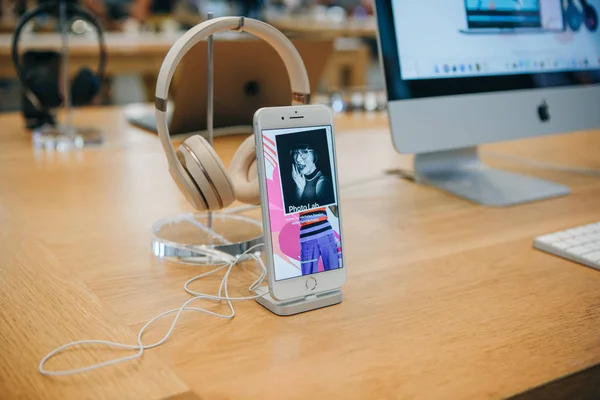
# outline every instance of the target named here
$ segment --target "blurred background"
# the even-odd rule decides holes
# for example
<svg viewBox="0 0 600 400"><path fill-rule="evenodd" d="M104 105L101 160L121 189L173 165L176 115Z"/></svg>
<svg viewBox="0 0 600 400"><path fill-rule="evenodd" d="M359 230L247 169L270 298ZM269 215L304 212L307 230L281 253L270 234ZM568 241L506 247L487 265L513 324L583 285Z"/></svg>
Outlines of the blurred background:
<svg viewBox="0 0 600 400"><path fill-rule="evenodd" d="M91 0L76 0L78 4L94 15L105 29L108 58L106 78L100 94L95 101L95 105L120 105L153 101L156 76L163 58L172 44L184 31L206 19L210 11L216 16L245 16L265 21L280 29L292 40L332 40L331 51L318 57L325 57L324 66L311 75L311 80L317 80L312 102L328 103L336 111L355 109L375 110L385 107L383 79L378 62L375 19L372 0ZM10 57L12 34L22 14L39 4L38 0L0 0L0 112L19 110L21 102L21 89ZM74 71L82 65L93 67L97 64L98 55L95 31L77 15L69 18L70 66ZM57 15L42 15L28 23L20 40L20 50L58 46L58 40L49 41L45 38L58 38ZM214 89L218 97L219 86Z"/></svg>

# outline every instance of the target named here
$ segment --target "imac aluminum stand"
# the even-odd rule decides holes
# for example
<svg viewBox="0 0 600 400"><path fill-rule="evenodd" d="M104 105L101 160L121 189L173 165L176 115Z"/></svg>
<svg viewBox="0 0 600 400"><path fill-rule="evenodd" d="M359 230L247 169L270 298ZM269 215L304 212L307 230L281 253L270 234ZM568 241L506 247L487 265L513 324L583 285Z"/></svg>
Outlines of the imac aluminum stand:
<svg viewBox="0 0 600 400"><path fill-rule="evenodd" d="M267 286L261 286L256 290L256 294L261 296L255 299L261 305L273 313L280 316L288 316L330 306L341 303L342 299L342 293L339 289L328 292L307 296L302 298L280 301L275 299L269 294L269 290Z"/></svg>
<svg viewBox="0 0 600 400"><path fill-rule="evenodd" d="M461 149L429 153L417 154L414 161L415 177L417 182L438 188L483 205L498 207L514 205L570 194L569 188L563 185L518 174L506 172L489 167L480 160L475 147Z"/></svg>

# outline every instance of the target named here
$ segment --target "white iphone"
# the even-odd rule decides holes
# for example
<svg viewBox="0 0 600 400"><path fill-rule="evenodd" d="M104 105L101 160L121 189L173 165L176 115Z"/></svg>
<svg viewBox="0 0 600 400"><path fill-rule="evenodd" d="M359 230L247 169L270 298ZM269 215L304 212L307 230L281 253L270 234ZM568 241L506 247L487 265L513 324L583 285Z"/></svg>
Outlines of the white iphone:
<svg viewBox="0 0 600 400"><path fill-rule="evenodd" d="M256 143L262 210L263 225L270 295L278 300L296 299L338 289L346 282L346 271L343 254L341 218L332 113L328 107L317 105L263 108L254 114L254 128Z"/></svg>

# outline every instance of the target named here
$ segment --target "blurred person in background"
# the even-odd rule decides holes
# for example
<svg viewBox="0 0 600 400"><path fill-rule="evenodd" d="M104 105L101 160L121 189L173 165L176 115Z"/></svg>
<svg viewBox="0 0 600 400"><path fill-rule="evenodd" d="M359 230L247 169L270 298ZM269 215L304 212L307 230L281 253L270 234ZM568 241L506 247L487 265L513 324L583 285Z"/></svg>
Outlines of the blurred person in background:
<svg viewBox="0 0 600 400"><path fill-rule="evenodd" d="M373 15L374 11L374 0L314 0L312 1L304 2L314 6L319 5L329 7L340 7L344 9L347 13L347 15L352 16L360 17L362 16Z"/></svg>
<svg viewBox="0 0 600 400"><path fill-rule="evenodd" d="M100 19L104 26L109 30L118 29L123 22L129 19L133 20L140 24L147 22L150 16L154 14L163 15L169 14L173 11L175 0L81 0L81 4Z"/></svg>
<svg viewBox="0 0 600 400"><path fill-rule="evenodd" d="M262 9L264 5L264 0L230 0L229 2L233 9L238 10L239 15L251 18L261 19L262 15Z"/></svg>

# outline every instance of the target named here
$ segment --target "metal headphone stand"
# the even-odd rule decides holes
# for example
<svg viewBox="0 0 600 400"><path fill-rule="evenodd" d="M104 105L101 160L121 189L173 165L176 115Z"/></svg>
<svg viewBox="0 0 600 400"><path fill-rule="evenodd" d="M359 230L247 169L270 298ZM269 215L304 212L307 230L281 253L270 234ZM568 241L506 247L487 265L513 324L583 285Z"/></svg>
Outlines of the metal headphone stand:
<svg viewBox="0 0 600 400"><path fill-rule="evenodd" d="M237 256L254 246L263 243L262 221L243 212L235 212L225 210L220 212L201 212L180 214L164 218L154 223L152 230L152 251L159 258L169 261L187 264L210 265L221 264L227 256ZM213 143L214 83L214 61L213 38L212 34L208 39L207 110L207 139L212 146ZM208 12L208 19L213 18L213 12ZM254 207L243 207L244 210L248 208L252 211L256 211Z"/></svg>
<svg viewBox="0 0 600 400"><path fill-rule="evenodd" d="M63 109L66 123L62 124L57 121L56 125L45 125L33 131L32 136L32 141L35 148L44 149L54 149L60 151L68 151L91 145L98 145L103 143L103 135L100 129L88 126L84 127L78 127L73 124L73 110L69 78L69 49L68 45L69 33L67 10L67 0L60 0L59 5L59 25L61 33L61 65L60 69L62 84L62 90L64 98Z"/></svg>

